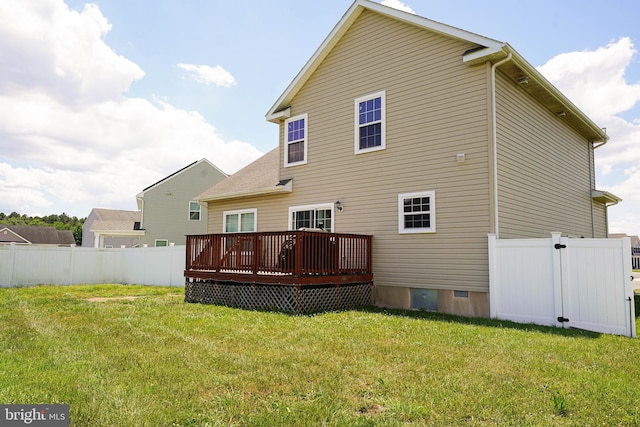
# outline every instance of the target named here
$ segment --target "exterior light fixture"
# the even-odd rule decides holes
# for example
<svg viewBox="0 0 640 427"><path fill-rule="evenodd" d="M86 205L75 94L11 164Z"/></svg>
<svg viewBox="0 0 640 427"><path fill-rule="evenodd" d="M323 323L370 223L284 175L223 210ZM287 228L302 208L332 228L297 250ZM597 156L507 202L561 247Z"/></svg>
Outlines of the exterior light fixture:
<svg viewBox="0 0 640 427"><path fill-rule="evenodd" d="M521 76L517 81L517 83L522 85L523 84L529 84L527 76Z"/></svg>
<svg viewBox="0 0 640 427"><path fill-rule="evenodd" d="M336 208L339 212L342 212L343 211L343 207L341 202L342 201L338 200L335 202Z"/></svg>
<svg viewBox="0 0 640 427"><path fill-rule="evenodd" d="M563 117L566 116L566 111L562 110L563 111L559 111L555 114L559 117Z"/></svg>

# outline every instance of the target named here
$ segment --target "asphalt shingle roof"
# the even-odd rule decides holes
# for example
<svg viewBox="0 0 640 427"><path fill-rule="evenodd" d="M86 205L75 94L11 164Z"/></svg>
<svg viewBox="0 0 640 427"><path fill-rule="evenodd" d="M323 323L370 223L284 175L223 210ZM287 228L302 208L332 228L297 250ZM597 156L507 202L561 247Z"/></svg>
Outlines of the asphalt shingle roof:
<svg viewBox="0 0 640 427"><path fill-rule="evenodd" d="M0 224L0 243L7 243L14 242L18 243L70 245L76 244L71 230L58 230L50 226L34 226L20 225Z"/></svg>

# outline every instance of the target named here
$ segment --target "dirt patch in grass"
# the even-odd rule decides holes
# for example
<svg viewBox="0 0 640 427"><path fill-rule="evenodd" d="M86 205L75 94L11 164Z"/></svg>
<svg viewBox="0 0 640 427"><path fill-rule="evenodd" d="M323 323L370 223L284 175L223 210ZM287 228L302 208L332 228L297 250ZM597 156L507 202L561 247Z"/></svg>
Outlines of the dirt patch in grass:
<svg viewBox="0 0 640 427"><path fill-rule="evenodd" d="M121 296L119 297L95 297L86 299L86 301L93 302L103 302L119 300L123 300L132 301L136 299L143 298L145 297L143 296Z"/></svg>
<svg viewBox="0 0 640 427"><path fill-rule="evenodd" d="M98 297L84 298L85 301L92 302L98 302L121 301L132 301L149 296L150 295L124 295L126 296L108 297ZM183 297L185 294L168 293L167 296L172 297Z"/></svg>
<svg viewBox="0 0 640 427"><path fill-rule="evenodd" d="M385 407L379 404L375 404L367 407L361 407L359 411L359 413L364 415L369 414L380 414L384 412L385 411Z"/></svg>

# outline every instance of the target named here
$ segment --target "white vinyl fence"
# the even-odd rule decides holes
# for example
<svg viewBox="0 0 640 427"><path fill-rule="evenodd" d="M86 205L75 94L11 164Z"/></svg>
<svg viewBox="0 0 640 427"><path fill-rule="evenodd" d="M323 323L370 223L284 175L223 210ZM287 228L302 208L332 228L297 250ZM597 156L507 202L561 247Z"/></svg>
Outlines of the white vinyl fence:
<svg viewBox="0 0 640 427"><path fill-rule="evenodd" d="M13 245L0 245L0 287L11 287L44 284L57 284L61 285L113 283L176 286L184 286L185 252L186 246L177 246L142 248L96 248Z"/></svg>
<svg viewBox="0 0 640 427"><path fill-rule="evenodd" d="M553 233L550 239L497 239L494 234L489 236L490 317L525 323L571 327L593 331L635 337L635 312L632 279L630 239L586 239L561 237L560 233Z"/></svg>

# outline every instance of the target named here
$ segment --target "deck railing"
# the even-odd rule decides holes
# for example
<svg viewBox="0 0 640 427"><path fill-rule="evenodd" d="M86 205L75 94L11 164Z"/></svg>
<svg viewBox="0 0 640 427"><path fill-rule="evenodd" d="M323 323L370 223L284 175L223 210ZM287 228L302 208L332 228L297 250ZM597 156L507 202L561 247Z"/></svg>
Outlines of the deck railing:
<svg viewBox="0 0 640 427"><path fill-rule="evenodd" d="M186 276L190 276L194 273L210 273L299 277L308 276L352 275L371 274L371 236L311 231L286 231L281 232L237 233L196 235L188 235L186 241Z"/></svg>

